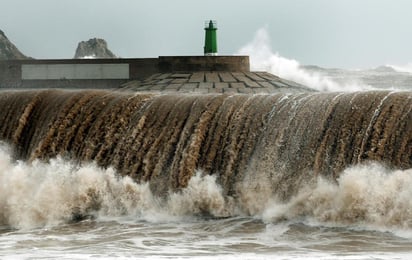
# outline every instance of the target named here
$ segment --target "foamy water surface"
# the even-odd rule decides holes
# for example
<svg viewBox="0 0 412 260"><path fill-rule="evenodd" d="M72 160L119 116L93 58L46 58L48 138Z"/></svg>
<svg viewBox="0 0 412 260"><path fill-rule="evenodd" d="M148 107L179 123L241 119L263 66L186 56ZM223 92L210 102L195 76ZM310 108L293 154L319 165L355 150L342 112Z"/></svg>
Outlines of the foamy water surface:
<svg viewBox="0 0 412 260"><path fill-rule="evenodd" d="M274 197L267 198L267 203L253 215L247 214L244 205L225 199L214 177L198 172L191 180L188 187L180 192L171 192L165 200L152 195L147 184L137 184L127 177L118 177L113 169L103 170L91 164L80 166L63 159L54 159L47 163L36 161L32 163L16 162L11 159L7 148L2 146L0 157L1 202L0 257L5 258L22 258L45 257L66 259L95 257L99 258L134 257L154 259L158 258L251 259L275 258L282 259L302 258L309 259L409 259L412 255L412 210L411 201L412 170L392 171L380 165L368 164L347 169L336 183L321 179L309 185L288 201L280 202Z"/></svg>

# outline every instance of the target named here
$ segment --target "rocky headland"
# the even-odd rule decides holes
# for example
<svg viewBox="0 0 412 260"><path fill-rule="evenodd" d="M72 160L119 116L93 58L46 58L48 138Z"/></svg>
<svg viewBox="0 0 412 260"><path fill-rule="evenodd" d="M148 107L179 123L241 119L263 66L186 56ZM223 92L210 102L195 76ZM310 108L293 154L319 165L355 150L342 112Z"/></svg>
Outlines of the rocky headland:
<svg viewBox="0 0 412 260"><path fill-rule="evenodd" d="M88 58L117 58L117 56L111 51L108 48L107 42L103 39L96 38L92 38L87 41L82 41L78 44L74 57L75 59Z"/></svg>
<svg viewBox="0 0 412 260"><path fill-rule="evenodd" d="M0 60L4 60L23 59L29 59L31 58L27 56L22 53L8 38L2 30L0 30Z"/></svg>

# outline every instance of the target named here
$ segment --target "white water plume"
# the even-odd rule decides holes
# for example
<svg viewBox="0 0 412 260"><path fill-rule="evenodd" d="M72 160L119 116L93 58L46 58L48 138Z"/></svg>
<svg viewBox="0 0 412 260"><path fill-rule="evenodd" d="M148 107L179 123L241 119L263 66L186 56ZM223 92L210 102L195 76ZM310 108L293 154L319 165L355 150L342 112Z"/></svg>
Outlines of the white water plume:
<svg viewBox="0 0 412 260"><path fill-rule="evenodd" d="M275 221L303 219L320 223L327 223L337 225L344 225L370 227L376 230L388 228L412 230L412 202L410 199L412 195L412 169L404 170L390 170L376 163L369 163L371 164L359 165L346 169L337 180L337 182L332 182L320 177L314 186L309 186L301 191L295 196L285 203L281 203L274 201L268 204L262 215L264 220L272 222Z"/></svg>
<svg viewBox="0 0 412 260"><path fill-rule="evenodd" d="M90 217L104 218L111 217L129 216L154 222L163 221L176 221L186 216L194 216L198 214L207 214L220 216L228 214L229 207L226 203L221 190L213 176L203 176L199 171L189 182L188 187L181 192L171 192L168 198L162 200L152 194L148 183L139 184L128 177L119 177L112 168L102 169L93 164L79 165L60 158L52 159L48 163L37 161L30 163L12 161L8 149L2 144L0 150L0 225L23 229L46 226L54 226L74 220Z"/></svg>
<svg viewBox="0 0 412 260"><path fill-rule="evenodd" d="M187 218L199 216L228 217L243 215L252 215L268 222L309 220L322 224L335 224L341 226L362 226L377 229L412 229L412 189L412 170L389 170L377 164L370 164L352 167L345 170L337 181L333 182L320 178L316 184L309 184L286 202L276 201L276 194L257 190L244 190L251 200L256 195L256 203L262 203L261 208L241 200L236 201L232 198L225 195L215 176L206 175L199 171L190 180L188 186L180 191L170 192L167 198L160 198L151 192L149 183L138 184L129 177L119 177L112 168L102 169L93 164L79 165L60 158L50 160L48 163L37 161L31 163L14 162L5 146L0 146L0 225L23 229L57 225L90 217L100 219L124 217L153 222L180 222ZM256 178L263 177L257 174Z"/></svg>
<svg viewBox="0 0 412 260"><path fill-rule="evenodd" d="M371 90L370 86L363 85L355 83L340 84L332 80L315 73L309 72L303 69L298 61L280 56L279 54L273 52L270 46L270 38L266 28L261 28L256 33L253 41L241 48L238 53L242 55L250 55L251 70L256 71L267 71L278 76L307 86L320 91L348 91Z"/></svg>
<svg viewBox="0 0 412 260"><path fill-rule="evenodd" d="M405 73L411 73L412 75L412 63L409 63L405 65L386 65L386 66L391 68L398 72Z"/></svg>

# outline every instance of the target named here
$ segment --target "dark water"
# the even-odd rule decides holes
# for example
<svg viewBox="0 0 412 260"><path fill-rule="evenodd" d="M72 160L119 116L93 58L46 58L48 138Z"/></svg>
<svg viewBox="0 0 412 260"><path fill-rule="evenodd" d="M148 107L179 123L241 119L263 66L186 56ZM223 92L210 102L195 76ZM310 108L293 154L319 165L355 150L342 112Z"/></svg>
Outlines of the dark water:
<svg viewBox="0 0 412 260"><path fill-rule="evenodd" d="M315 259L328 257L366 259L370 256L386 259L408 259L412 250L412 188L412 93L395 91L253 95L183 95L141 94L95 91L34 90L0 92L0 137L3 142L0 156L1 192L0 201L2 230L0 245L0 255L29 258L34 256L67 258L108 257L176 257L233 258L237 255L252 259L269 257L298 258L303 256Z"/></svg>

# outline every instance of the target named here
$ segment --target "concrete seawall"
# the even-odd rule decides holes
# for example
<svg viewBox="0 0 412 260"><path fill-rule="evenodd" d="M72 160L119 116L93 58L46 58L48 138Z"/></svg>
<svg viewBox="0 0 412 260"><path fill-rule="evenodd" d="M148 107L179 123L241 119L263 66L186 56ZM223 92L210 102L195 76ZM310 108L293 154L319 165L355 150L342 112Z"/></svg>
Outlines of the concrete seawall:
<svg viewBox="0 0 412 260"><path fill-rule="evenodd" d="M125 59L66 59L44 60L20 60L0 61L0 88L116 88L123 84L133 80L143 80L157 73L188 72L205 71L212 72L216 71L241 72L249 72L249 56L161 56L157 58Z"/></svg>

